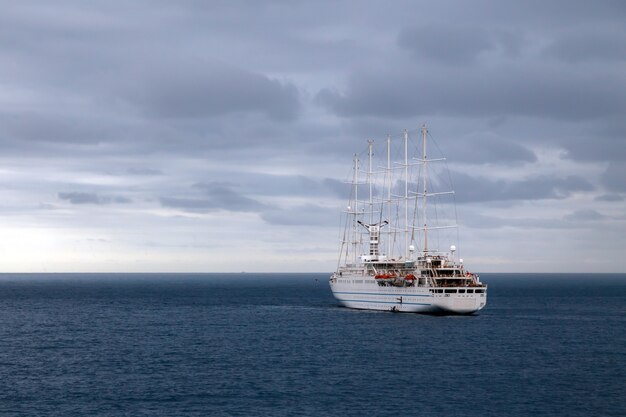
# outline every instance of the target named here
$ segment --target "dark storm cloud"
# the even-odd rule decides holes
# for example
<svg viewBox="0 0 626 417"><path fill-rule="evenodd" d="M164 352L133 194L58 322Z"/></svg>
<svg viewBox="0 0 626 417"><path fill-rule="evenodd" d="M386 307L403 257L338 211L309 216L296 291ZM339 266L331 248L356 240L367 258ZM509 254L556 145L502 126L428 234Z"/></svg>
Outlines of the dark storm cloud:
<svg viewBox="0 0 626 417"><path fill-rule="evenodd" d="M619 202L624 201L624 197L620 195L614 194L605 194L607 195L602 195L597 197L594 199L595 201L614 202Z"/></svg>
<svg viewBox="0 0 626 417"><path fill-rule="evenodd" d="M268 207L258 201L240 194L232 189L230 183L214 182L215 183L205 184L201 187L195 187L202 189L202 196L182 197L160 197L160 204L166 207L175 208L193 212L209 212L223 210L237 212L257 212Z"/></svg>
<svg viewBox="0 0 626 417"><path fill-rule="evenodd" d="M103 196L95 193L77 192L58 192L58 198L62 200L68 201L72 204L78 205L85 204L103 205L110 204L125 204L133 201L123 196Z"/></svg>
<svg viewBox="0 0 626 417"><path fill-rule="evenodd" d="M425 58L443 63L456 65L472 63L479 54L495 47L494 42L490 39L485 30L478 27L461 26L445 27L433 25L429 26L411 27L402 29L399 34L397 42L399 46L408 50L417 58Z"/></svg>
<svg viewBox="0 0 626 417"><path fill-rule="evenodd" d="M598 161L603 162L612 161L615 163L624 163L626 160L626 119L617 120L619 117L607 118L600 123L592 123L583 129L580 129L572 134L567 133L558 138L554 138L553 141L563 147L565 151L564 157L574 160L581 161Z"/></svg>
<svg viewBox="0 0 626 417"><path fill-rule="evenodd" d="M483 164L487 163L496 164L527 163L537 162L537 157L534 152L518 143L514 142L490 133L477 133L455 142L455 146L451 147L449 155L452 161L462 163Z"/></svg>
<svg viewBox="0 0 626 417"><path fill-rule="evenodd" d="M142 176L157 176L165 174L160 170L151 168L139 167L134 167L132 168L128 168L126 172L131 175Z"/></svg>
<svg viewBox="0 0 626 417"><path fill-rule="evenodd" d="M612 107L621 85L602 102L603 83L617 79L608 69L590 68L588 79L597 81L597 90L575 69L543 65L536 56L528 56L529 31L546 38L548 56L567 49L567 39L578 31L587 33L600 22L619 15L617 4L585 5L534 2L522 7L481 1L475 7L461 4L428 4L429 18L417 25L410 12L424 6L409 1L388 9L370 1L361 3L362 19L346 19L353 11L353 4L272 2L262 4L230 2L216 4L151 2L84 4L65 1L52 6L9 6L0 18L0 36L10 39L0 69L0 77L43 97L47 106L29 110L34 117L22 117L17 127L13 124L11 137L21 140L51 140L69 143L116 143L96 151L153 152L163 149L179 152L208 152L211 148L232 149L235 142L258 148L265 139L292 148L298 146L327 152L345 144L313 133L321 124L313 120L300 123L308 101L307 92L318 91L307 84L306 76L343 79L342 71L352 70L348 88L316 80L317 84L329 86L319 96L321 102L350 119L389 116L397 128L398 118L427 114L484 116L533 115L569 118L598 115ZM404 54L411 62L390 62L382 69L368 64L385 60L376 53L386 49ZM61 98L75 105L65 109L66 101L58 104L66 111L50 113L47 107ZM609 35L593 37L599 41L621 33L618 28L601 30ZM564 28L547 26L546 21L555 20L556 10ZM372 30L368 19L374 19L380 26ZM466 63L456 71L449 63ZM331 7L335 13L317 13ZM560 86L550 81L564 78ZM380 40L394 37L385 45ZM452 17L449 8L458 11Z"/></svg>
<svg viewBox="0 0 626 417"><path fill-rule="evenodd" d="M59 192L58 197L62 200L66 200L73 204L100 204L100 198L97 194L93 193L71 192Z"/></svg>
<svg viewBox="0 0 626 417"><path fill-rule="evenodd" d="M312 205L305 205L284 209L277 208L265 211L261 213L261 218L268 223L273 225L294 226L337 226L339 220L339 216L337 210L326 208L311 204Z"/></svg>
<svg viewBox="0 0 626 417"><path fill-rule="evenodd" d="M524 7L481 1L477 7L454 4L456 14L443 21L436 17L418 20L399 29L396 42L398 49L410 59L398 59L388 65L374 67L368 66L353 69L349 76L347 85L322 89L317 98L337 115L347 118L370 116L401 118L440 114L471 117L526 116L571 121L626 114L626 84L623 77L623 70L614 64L626 59L626 35L623 24L624 8L615 3L604 2L598 7L580 4L574 7L569 3L524 3ZM571 65L581 61L586 65Z"/></svg>
<svg viewBox="0 0 626 417"><path fill-rule="evenodd" d="M620 30L616 28L608 27L596 27L591 30L575 30L557 39L543 51L546 57L553 57L569 63L594 62L602 62L609 63L612 61L626 61L626 39L623 33L623 28Z"/></svg>
<svg viewBox="0 0 626 417"><path fill-rule="evenodd" d="M266 196L334 196L345 197L347 188L345 183L339 181L331 178L313 178L302 175L275 175L260 173L250 173L230 172L223 175L231 179L231 183L216 183L214 182L193 184L195 188L205 190L210 193L217 186L222 186L235 187L235 185L232 181L236 179L236 188L243 194L247 195Z"/></svg>
<svg viewBox="0 0 626 417"><path fill-rule="evenodd" d="M494 229L506 227L511 227L529 229L546 229L544 230L556 229L571 230L579 228L588 228L590 223L596 226L601 226L605 231L611 228L611 219L607 216L593 209L576 210L561 217L553 218L508 217L485 216L480 214L467 214L464 224L470 227L485 229Z"/></svg>
<svg viewBox="0 0 626 417"><path fill-rule="evenodd" d="M266 204L247 195L270 197L277 196L308 196L339 195L343 198L348 190L347 185L331 179L313 179L302 176L277 176L258 174L254 181L249 181L254 177L232 173L237 182L227 181L206 182L194 184L191 188L192 195L183 197L160 197L161 206L179 209L190 212L212 212L220 210L235 212L245 212L258 213L262 220L270 224L289 226L304 225L335 225L338 218L337 210L325 208L315 204L304 204L294 207L284 207L274 204ZM200 195L193 194L194 190L200 191Z"/></svg>
<svg viewBox="0 0 626 417"><path fill-rule="evenodd" d="M323 184L329 189L331 189L333 193L337 196L341 197L345 197L346 193L346 184L343 182L333 179L328 178L323 180Z"/></svg>
<svg viewBox="0 0 626 417"><path fill-rule="evenodd" d="M270 76L257 67L222 59L219 52L231 53L233 45L227 40L214 46L213 41L222 36L217 32L239 26L226 22L220 12L234 9L228 4L203 14L191 3L174 5L164 2L112 2L84 4L62 0L53 7L45 4L15 4L4 7L0 19L0 39L8 40L0 55L0 76L4 93L0 98L0 142L7 151L63 155L92 153L92 159L104 153L141 153L175 149L179 155L216 146L232 147L233 138L247 136L253 144L256 138L248 132L266 130L296 120L301 108L300 92L292 81L281 76ZM90 149L82 147L66 149L63 144L104 144ZM244 39L254 34L238 29ZM215 27L214 22L220 22L220 30Z"/></svg>
<svg viewBox="0 0 626 417"><path fill-rule="evenodd" d="M509 227L529 229L544 229L548 230L555 229L561 229L566 227L562 219L531 218L507 217L507 218L492 216L486 216L478 214L466 214L462 223L466 226L483 230L488 229L496 229L505 227Z"/></svg>
<svg viewBox="0 0 626 417"><path fill-rule="evenodd" d="M128 97L130 101L138 105L150 115L169 118L194 118L211 117L234 113L257 112L276 120L293 120L297 116L300 106L297 88L293 84L281 82L261 74L217 63L206 64L202 61L181 62L176 66L161 68L147 67L145 73L138 74L134 84L119 93Z"/></svg>
<svg viewBox="0 0 626 417"><path fill-rule="evenodd" d="M403 118L415 116L444 114L460 116L489 117L508 115L574 120L626 113L626 83L622 82L622 74L611 69L599 69L591 73L585 71L569 72L566 68L536 67L521 68L511 64L505 64L498 68L426 70L423 66L413 66L381 72L362 71L351 75L344 93L330 89L323 89L317 96L317 101L342 117L378 116L382 117Z"/></svg>
<svg viewBox="0 0 626 417"><path fill-rule="evenodd" d="M22 111L7 110L0 113L0 140L8 138L25 142L55 142L78 143L96 142L110 136L110 128L102 125L90 116L73 114L63 110L50 109L43 111Z"/></svg>
<svg viewBox="0 0 626 417"><path fill-rule="evenodd" d="M567 221L580 222L585 222L602 220L608 217L604 215L595 210L591 209L586 209L584 210L578 210L569 214L565 215L563 219Z"/></svg>
<svg viewBox="0 0 626 417"><path fill-rule="evenodd" d="M558 178L550 176L538 176L516 181L493 180L482 177L475 177L457 172L452 172L452 178L456 191L456 201L461 203L485 201L535 200L548 199L565 199L575 192L594 191L594 186L584 179L576 176L569 176Z"/></svg>
<svg viewBox="0 0 626 417"><path fill-rule="evenodd" d="M605 172L602 176L602 183L608 190L616 192L626 193L626 165L623 163L611 163Z"/></svg>

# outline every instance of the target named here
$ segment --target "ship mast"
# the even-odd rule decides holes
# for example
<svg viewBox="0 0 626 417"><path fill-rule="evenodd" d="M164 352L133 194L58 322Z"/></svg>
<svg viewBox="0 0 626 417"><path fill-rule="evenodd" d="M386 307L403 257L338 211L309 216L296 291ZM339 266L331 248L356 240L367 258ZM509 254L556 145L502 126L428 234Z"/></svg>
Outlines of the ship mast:
<svg viewBox="0 0 626 417"><path fill-rule="evenodd" d="M392 178L391 164L391 135L387 135L387 176L389 180L389 186L387 190L387 209L388 213L387 214L389 220L391 217L391 211L390 207L391 203ZM391 227L387 234L387 252L386 254L389 258L391 255Z"/></svg>
<svg viewBox="0 0 626 417"><path fill-rule="evenodd" d="M408 259L409 253L409 235L408 212L408 207L409 203L408 198L408 139L408 132L405 128L404 135L404 157L405 177L404 175L405 182L405 193L404 197L405 215L404 227L405 229L405 259Z"/></svg>
<svg viewBox="0 0 626 417"><path fill-rule="evenodd" d="M371 138L368 142L369 165L368 168L368 176L367 180L369 187L369 224L373 224L373 206L372 173L373 175L372 166L372 158L373 154L372 150L374 141Z"/></svg>
<svg viewBox="0 0 626 417"><path fill-rule="evenodd" d="M354 169L353 177L354 195L354 199L353 216L354 214L353 223L353 238L352 242L353 248L353 263L356 264L358 257L357 253L358 237L357 225L358 205L358 164L359 160L357 155L355 154L353 159Z"/></svg>
<svg viewBox="0 0 626 417"><path fill-rule="evenodd" d="M421 130L422 134L423 156L423 165L424 169L423 182L423 215L424 229L423 227L424 235L424 248L423 246L424 255L426 255L428 251L428 240L427 217L427 175L428 171L427 167L426 144L427 132L427 128L425 124L423 124Z"/></svg>

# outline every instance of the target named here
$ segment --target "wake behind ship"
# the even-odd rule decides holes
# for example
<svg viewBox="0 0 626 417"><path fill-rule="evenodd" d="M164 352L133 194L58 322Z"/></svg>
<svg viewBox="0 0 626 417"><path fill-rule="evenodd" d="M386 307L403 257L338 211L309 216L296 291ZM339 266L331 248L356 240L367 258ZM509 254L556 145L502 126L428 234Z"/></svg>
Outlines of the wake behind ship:
<svg viewBox="0 0 626 417"><path fill-rule="evenodd" d="M375 165L372 139L368 143L367 158L368 164L366 172L362 170L359 155L354 156L351 186L352 194L345 215L344 231L342 235L338 270L330 276L330 287L336 299L349 308L432 314L472 314L485 307L488 287L481 282L478 275L467 271L455 245L443 252L437 248L448 231L456 228L456 209L453 217L454 224L441 224L446 217L443 213L455 205L439 201L446 196L454 196L451 190L438 191L444 182L428 174L432 163L445 161L444 158L428 159L427 154L428 129L424 125L421 130L421 143L409 140L409 133L405 131L401 151L392 149L392 139L388 137L382 163ZM401 155L400 161L392 161L392 155Z"/></svg>

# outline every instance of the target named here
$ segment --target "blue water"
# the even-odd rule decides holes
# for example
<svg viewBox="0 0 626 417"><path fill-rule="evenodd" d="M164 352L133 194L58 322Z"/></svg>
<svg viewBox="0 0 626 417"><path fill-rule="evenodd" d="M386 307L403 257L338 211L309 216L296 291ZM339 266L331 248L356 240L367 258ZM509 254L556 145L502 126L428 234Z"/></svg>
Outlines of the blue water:
<svg viewBox="0 0 626 417"><path fill-rule="evenodd" d="M326 274L202 274L198 275L120 274L107 275L71 274L0 275L0 416L62 415L116 416L299 415L388 416L626 416L626 275L598 275L482 274L482 280L490 284L488 305L479 315L438 317L349 310L338 306L330 293Z"/></svg>

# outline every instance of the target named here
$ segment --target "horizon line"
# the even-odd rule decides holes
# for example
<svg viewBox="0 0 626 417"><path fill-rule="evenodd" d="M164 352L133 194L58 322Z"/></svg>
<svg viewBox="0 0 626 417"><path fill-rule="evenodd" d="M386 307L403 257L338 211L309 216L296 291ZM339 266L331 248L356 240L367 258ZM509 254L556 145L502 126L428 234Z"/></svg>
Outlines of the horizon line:
<svg viewBox="0 0 626 417"><path fill-rule="evenodd" d="M285 272L249 271L212 271L196 272L174 271L165 271L161 272L157 271L74 271L46 271L42 272L30 271L19 271L14 272L8 271L2 271L0 275L15 274L13 275L40 274L94 274L159 274L174 274L179 275L183 274L190 275L215 274L243 275L248 274L298 274L302 275L307 274L332 274L332 272L324 271L312 272L290 271ZM563 275L603 274L626 274L626 271L602 272L591 272L587 271L579 272L564 272L536 271L532 272L516 271L514 272L506 271L478 272L476 274L486 274L490 275L499 274L540 274Z"/></svg>

